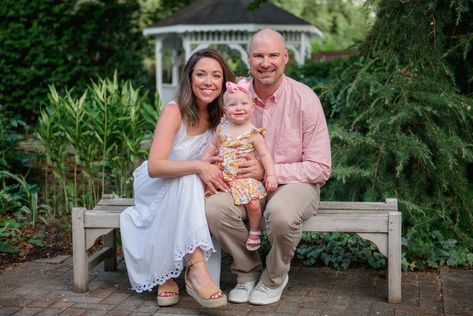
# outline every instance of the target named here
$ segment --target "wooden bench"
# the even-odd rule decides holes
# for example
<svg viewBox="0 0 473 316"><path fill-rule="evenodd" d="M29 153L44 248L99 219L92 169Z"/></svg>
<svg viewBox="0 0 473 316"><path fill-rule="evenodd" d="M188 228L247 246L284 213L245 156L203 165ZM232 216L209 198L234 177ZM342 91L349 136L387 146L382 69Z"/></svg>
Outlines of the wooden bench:
<svg viewBox="0 0 473 316"><path fill-rule="evenodd" d="M398 304L401 300L401 214L398 210L397 199L386 199L386 202L321 202L317 215L304 222L302 231L313 232L345 232L356 233L363 238L376 244L380 252L388 258L388 302ZM74 292L88 292L88 284L89 270L104 260L104 267L106 271L116 270L117 264L115 235L113 231L119 227L120 213L126 208L134 203L133 199L118 198L113 195L104 195L95 208L91 210L83 208L72 208ZM89 256L87 252L95 243L97 238L103 236L103 248Z"/></svg>

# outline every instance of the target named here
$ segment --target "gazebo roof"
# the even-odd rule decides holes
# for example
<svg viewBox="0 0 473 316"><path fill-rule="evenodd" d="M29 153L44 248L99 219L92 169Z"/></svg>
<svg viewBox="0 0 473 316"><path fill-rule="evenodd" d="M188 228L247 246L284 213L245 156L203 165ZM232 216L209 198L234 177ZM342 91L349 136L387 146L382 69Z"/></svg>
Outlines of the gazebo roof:
<svg viewBox="0 0 473 316"><path fill-rule="evenodd" d="M179 69L182 65L182 60L188 60L192 54L200 49L215 45L225 46L240 55L240 59L248 68L247 55L248 44L254 32L264 28L271 28L280 32L284 39L287 50L292 52L294 60L301 66L311 55L311 38L316 37L323 37L323 33L315 26L292 14L268 2L264 2L254 11L246 11L248 6L253 0L198 0L183 9L143 30L144 35L155 37L155 48L156 88L160 95L163 102L172 100L179 81ZM168 52L167 71L168 76L164 83L163 72L163 55L164 51Z"/></svg>
<svg viewBox="0 0 473 316"><path fill-rule="evenodd" d="M185 8L145 29L143 34L147 35L171 33L179 33L201 31L217 31L234 30L254 32L264 27L270 27L277 30L282 29L289 31L309 32L315 35L322 36L321 31L314 26L300 18L268 2L262 3L258 9L254 11L247 11L246 7L253 1L249 0L199 0Z"/></svg>

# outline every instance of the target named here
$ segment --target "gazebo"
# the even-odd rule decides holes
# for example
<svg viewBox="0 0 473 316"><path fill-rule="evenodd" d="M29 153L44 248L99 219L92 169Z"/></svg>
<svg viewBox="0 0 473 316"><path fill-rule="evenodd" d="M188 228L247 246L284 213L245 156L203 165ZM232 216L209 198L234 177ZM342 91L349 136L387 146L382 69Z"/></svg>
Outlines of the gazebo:
<svg viewBox="0 0 473 316"><path fill-rule="evenodd" d="M311 56L311 40L313 36L319 37L323 35L319 29L307 22L268 2L262 3L256 11L249 11L245 8L253 1L249 0L199 0L172 15L144 29L144 36L155 36L156 82L156 89L160 93L162 102L167 103L172 99L179 80L179 67L184 62L197 50L214 45L224 45L239 53L241 59L248 67L246 55L248 43L252 34L262 28L272 28L278 31L284 36L287 48L293 55L295 61L299 64L303 64L305 60ZM168 51L171 59L171 67L170 82L163 82L163 51Z"/></svg>

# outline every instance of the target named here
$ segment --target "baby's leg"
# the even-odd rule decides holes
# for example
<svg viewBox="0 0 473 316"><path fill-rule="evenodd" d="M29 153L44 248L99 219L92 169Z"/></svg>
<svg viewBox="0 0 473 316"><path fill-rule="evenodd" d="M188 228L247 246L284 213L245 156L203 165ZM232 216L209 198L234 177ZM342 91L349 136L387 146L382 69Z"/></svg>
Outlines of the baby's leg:
<svg viewBox="0 0 473 316"><path fill-rule="evenodd" d="M259 200L253 200L248 203L245 206L247 213L250 229L252 231L259 231L260 229L261 216L262 216Z"/></svg>
<svg viewBox="0 0 473 316"><path fill-rule="evenodd" d="M261 234L260 230L261 212L261 208L258 200L254 200L249 202L249 203L245 205L249 222L250 230L246 244L246 248L251 251L254 251L260 248L261 242L260 236Z"/></svg>

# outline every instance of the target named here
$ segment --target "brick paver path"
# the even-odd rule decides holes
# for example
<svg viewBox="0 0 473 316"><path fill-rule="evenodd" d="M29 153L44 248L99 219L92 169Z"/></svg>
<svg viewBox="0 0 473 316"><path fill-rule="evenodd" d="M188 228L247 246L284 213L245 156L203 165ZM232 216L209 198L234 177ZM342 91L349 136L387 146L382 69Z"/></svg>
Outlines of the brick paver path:
<svg viewBox="0 0 473 316"><path fill-rule="evenodd" d="M265 306L254 306L247 304L229 304L221 308L211 310L202 308L182 290L180 303L172 307L161 308L157 306L154 293L138 294L131 292L123 260L119 264L119 272L104 272L101 265L91 271L90 291L86 293L73 293L72 288L72 258L68 257L50 261L24 263L12 270L0 273L0 315L177 315L362 315L473 315L473 269L443 269L437 272L403 272L402 289L403 302L399 304L388 304L386 300L387 292L387 283L384 272L366 269L352 269L338 272L332 269L319 267L313 268L294 266L291 271L288 285L280 302ZM222 276L222 287L227 294L234 284L234 279L225 265ZM183 289L183 281L180 277L178 282Z"/></svg>

